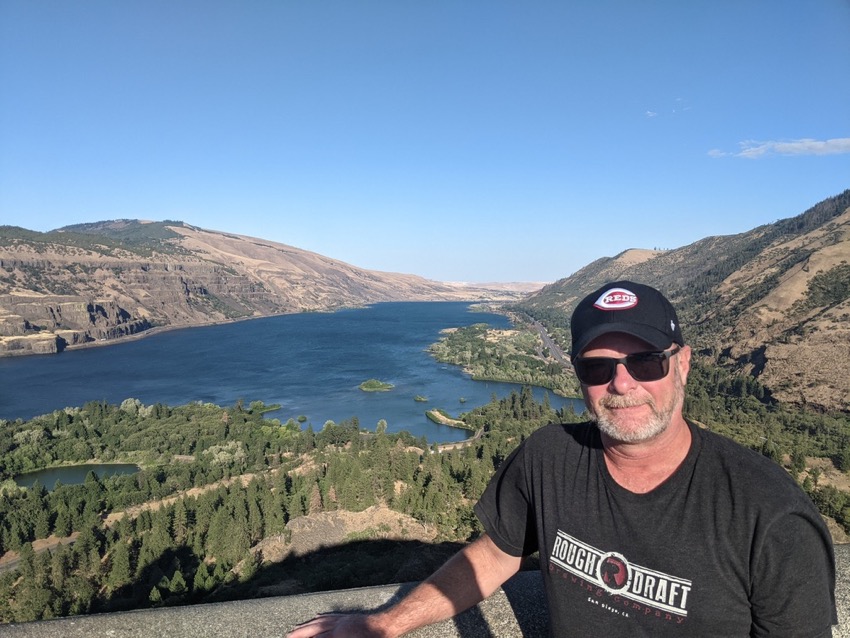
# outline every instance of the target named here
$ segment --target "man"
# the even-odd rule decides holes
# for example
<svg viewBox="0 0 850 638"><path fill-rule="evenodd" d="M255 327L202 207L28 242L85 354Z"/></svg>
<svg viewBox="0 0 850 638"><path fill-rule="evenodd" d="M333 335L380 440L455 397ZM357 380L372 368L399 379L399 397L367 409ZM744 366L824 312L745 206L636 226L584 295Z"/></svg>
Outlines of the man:
<svg viewBox="0 0 850 638"><path fill-rule="evenodd" d="M675 311L663 294L645 285L621 280L604 286L581 301L572 315L572 360L592 422L575 425L552 425L539 429L502 463L475 509L486 531L395 606L374 614L322 615L297 628L289 636L398 636L413 629L449 617L481 601L518 570L522 557L539 550L553 636L758 636L827 637L837 619L834 597L835 570L831 541L824 524L810 500L782 468L762 456L687 421L681 413L692 350L684 342Z"/></svg>

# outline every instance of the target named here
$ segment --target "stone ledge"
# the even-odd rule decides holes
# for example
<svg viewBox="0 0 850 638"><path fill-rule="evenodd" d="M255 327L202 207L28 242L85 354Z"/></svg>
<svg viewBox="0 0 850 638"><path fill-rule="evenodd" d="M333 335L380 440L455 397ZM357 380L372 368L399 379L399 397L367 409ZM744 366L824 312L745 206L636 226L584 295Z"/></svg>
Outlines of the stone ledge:
<svg viewBox="0 0 850 638"><path fill-rule="evenodd" d="M413 585L394 585L282 597L77 617L20 624L0 625L0 635L16 638L87 638L106 635L111 638L198 638L212 636L220 638L282 638L286 631L321 612L356 609L371 609L384 606ZM543 602L542 582L538 572L523 572L508 581L502 589L476 607L455 618L411 633L409 638L543 638L548 636L546 614ZM837 595L839 623L833 630L833 638L850 638L850 545L836 546L836 562L838 574Z"/></svg>

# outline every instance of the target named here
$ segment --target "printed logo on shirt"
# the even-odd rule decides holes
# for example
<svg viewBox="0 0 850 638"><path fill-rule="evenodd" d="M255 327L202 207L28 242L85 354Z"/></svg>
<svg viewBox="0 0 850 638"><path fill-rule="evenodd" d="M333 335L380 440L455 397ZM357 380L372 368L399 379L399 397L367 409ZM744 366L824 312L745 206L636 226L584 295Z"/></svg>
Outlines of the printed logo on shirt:
<svg viewBox="0 0 850 638"><path fill-rule="evenodd" d="M687 618L687 610L692 581L654 570L630 562L623 556L615 552L604 552L558 530L550 555L550 571L558 568L578 579L589 591L601 590L615 597L613 607L606 603L610 610L623 615L649 615L649 610L656 610L656 615L681 623Z"/></svg>

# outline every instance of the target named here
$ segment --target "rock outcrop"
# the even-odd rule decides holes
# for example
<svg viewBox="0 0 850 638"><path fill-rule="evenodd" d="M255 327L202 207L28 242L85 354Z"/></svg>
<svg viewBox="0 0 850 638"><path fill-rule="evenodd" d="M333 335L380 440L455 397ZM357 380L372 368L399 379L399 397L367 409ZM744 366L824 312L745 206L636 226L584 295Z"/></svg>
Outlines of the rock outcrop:
<svg viewBox="0 0 850 638"><path fill-rule="evenodd" d="M0 346L5 347L7 354L45 354L58 352L67 347L98 341L105 341L139 333L152 327L146 318L133 317L113 300L82 300L74 298L27 297L20 295L5 295L0 297Z"/></svg>

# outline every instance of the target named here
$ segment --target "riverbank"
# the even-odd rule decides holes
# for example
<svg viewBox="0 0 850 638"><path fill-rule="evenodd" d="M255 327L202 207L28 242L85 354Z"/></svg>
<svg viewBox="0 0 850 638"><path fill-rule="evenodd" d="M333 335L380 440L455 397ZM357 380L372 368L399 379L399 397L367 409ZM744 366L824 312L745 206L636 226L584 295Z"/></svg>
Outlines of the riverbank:
<svg viewBox="0 0 850 638"><path fill-rule="evenodd" d="M62 351L70 351L114 345L135 341L158 334L187 329L235 324L274 317L304 314L332 314L344 310L351 310L372 307L374 303L350 305L305 311L273 313L223 320L187 324L154 326L146 330L130 335L126 335L115 339L97 340L66 346ZM499 314L509 318L511 322L515 322L516 316L504 310L501 303L491 302L478 302L470 301L470 312ZM27 352L0 352L0 357L9 356L25 356L37 353Z"/></svg>
<svg viewBox="0 0 850 638"><path fill-rule="evenodd" d="M363 308L370 306L365 304L307 311L273 313L223 320L173 325L158 325L139 332L111 339L101 339L66 345L56 352L41 352L30 350L0 350L0 358L15 358L51 354L111 346L137 341L152 336L163 333L187 329L210 327L235 324L273 317L303 314L306 312L320 314L331 314L340 310ZM53 332L30 335L35 338L39 336L61 338ZM0 336L0 343L4 337Z"/></svg>
<svg viewBox="0 0 850 638"><path fill-rule="evenodd" d="M431 345L428 351L438 361L458 366L474 380L513 383L544 388L563 398L576 398L580 396L578 383L563 353L540 325L534 326L519 321L518 317L505 313L513 326L509 329L495 329L484 323L443 330L439 341Z"/></svg>
<svg viewBox="0 0 850 638"><path fill-rule="evenodd" d="M303 416L303 428L311 424L316 432L329 420L339 423L356 416L364 427L373 429L380 419L387 422L389 432L404 430L440 443L458 439L457 435L428 421L423 412L430 407L441 407L456 415L463 409L462 398L470 405L485 405L494 392L501 396L512 390L499 384L474 382L456 368L435 363L425 352L443 328L483 320L496 327L508 327L505 316L469 313L469 303L378 303L369 308L320 313L299 313L187 330L182 327L158 327L152 339L142 339L145 334L100 345L125 344L119 350L97 347L65 357L21 357L0 359L0 384L4 387L0 419L27 419L96 400L118 405L132 397L147 406L159 404L175 406L198 402L231 407L241 400L245 406L256 400L283 406L270 416L285 421ZM357 385L370 377L394 383L394 391L373 393L360 391ZM417 395L428 399L426 406L414 400Z"/></svg>
<svg viewBox="0 0 850 638"><path fill-rule="evenodd" d="M343 310L351 310L371 307L377 303L396 303L394 302L377 302L339 306L335 306L322 309L304 310L255 315L231 319L173 325L157 325L142 331L112 339L99 339L76 344L67 344L56 352L40 352L29 349L15 350L4 350L0 347L0 358L13 358L49 354L58 354L62 352L82 350L122 344L139 340L162 333L186 329L217 326L234 324L267 318L303 314L331 314ZM469 300L471 312L488 312L514 318L502 308L502 302L484 302ZM31 337L50 336L57 339L61 338L55 332L30 334ZM5 337L0 334L0 344Z"/></svg>
<svg viewBox="0 0 850 638"><path fill-rule="evenodd" d="M434 409L426 411L426 417L433 422L438 424L461 429L470 430L474 429L461 420L452 418L439 409Z"/></svg>

